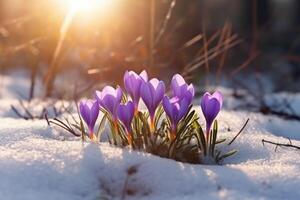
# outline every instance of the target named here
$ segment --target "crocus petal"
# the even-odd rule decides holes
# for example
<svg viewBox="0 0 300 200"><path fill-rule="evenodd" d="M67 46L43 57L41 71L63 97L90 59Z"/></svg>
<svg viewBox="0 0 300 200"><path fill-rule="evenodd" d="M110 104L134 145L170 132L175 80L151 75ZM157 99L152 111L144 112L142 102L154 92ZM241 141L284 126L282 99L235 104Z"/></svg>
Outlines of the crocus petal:
<svg viewBox="0 0 300 200"><path fill-rule="evenodd" d="M177 118L178 116L178 121L182 119L187 113L189 109L190 104L190 100L189 98L185 98L181 100L180 103L180 108Z"/></svg>
<svg viewBox="0 0 300 200"><path fill-rule="evenodd" d="M99 104L100 104L100 103L102 100L102 92L97 90L96 89L94 96Z"/></svg>
<svg viewBox="0 0 300 200"><path fill-rule="evenodd" d="M148 80L148 75L146 71L144 69L140 74L139 76L143 79L143 81L147 82Z"/></svg>
<svg viewBox="0 0 300 200"><path fill-rule="evenodd" d="M184 81L184 84L180 83L182 82L178 82L174 81L174 78L173 81L171 85L171 89L172 89L173 96L178 96L176 97L182 98L185 94L187 90L187 86L188 87L186 83ZM181 84L183 85L180 85Z"/></svg>
<svg viewBox="0 0 300 200"><path fill-rule="evenodd" d="M185 102L186 100L189 105L193 102L192 101L194 96L194 94L188 91L187 91L183 97L181 97L181 99L185 99Z"/></svg>
<svg viewBox="0 0 300 200"><path fill-rule="evenodd" d="M97 119L99 114L99 104L95 101L94 100L92 107L91 106L90 117L90 121L89 126L91 130L93 130Z"/></svg>
<svg viewBox="0 0 300 200"><path fill-rule="evenodd" d="M155 91L158 86L160 81L156 78L152 78L149 82L149 83L152 87Z"/></svg>
<svg viewBox="0 0 300 200"><path fill-rule="evenodd" d="M103 107L109 112L113 115L114 113L114 109L116 101L116 98L114 96L108 95L104 97L100 103L101 106Z"/></svg>
<svg viewBox="0 0 300 200"><path fill-rule="evenodd" d="M215 92L214 92L212 96L218 100L220 104L221 108L223 104L223 96L221 92L217 91Z"/></svg>
<svg viewBox="0 0 300 200"><path fill-rule="evenodd" d="M163 96L164 98L165 90L165 85L163 81L159 81L159 82L156 88L154 96L154 106L157 107L162 100Z"/></svg>
<svg viewBox="0 0 300 200"><path fill-rule="evenodd" d="M205 112L206 114L206 104L209 98L210 95L207 91L203 96L201 100L201 108L204 114Z"/></svg>
<svg viewBox="0 0 300 200"><path fill-rule="evenodd" d="M176 74L172 77L171 84L172 89L175 89L183 85L186 85L186 83L183 77L179 74Z"/></svg>
<svg viewBox="0 0 300 200"><path fill-rule="evenodd" d="M169 99L166 95L163 99L163 107L166 113L166 114L170 120L171 122L172 127L175 127L177 123L178 109L179 111L178 99L173 99L175 98Z"/></svg>
<svg viewBox="0 0 300 200"><path fill-rule="evenodd" d="M81 116L86 123L87 124L91 123L90 122L90 119L89 110L88 110L86 105L86 101L81 101L80 104L79 109L80 107L80 112Z"/></svg>
<svg viewBox="0 0 300 200"><path fill-rule="evenodd" d="M173 109L171 103L170 104L170 100L166 95L163 99L163 105L164 111L165 111L167 116L171 119L172 118L173 120L173 114L174 116L173 111Z"/></svg>
<svg viewBox="0 0 300 200"><path fill-rule="evenodd" d="M146 82L141 85L141 97L149 111L149 113L151 109L152 110L153 94L151 88L150 89L149 83Z"/></svg>
<svg viewBox="0 0 300 200"><path fill-rule="evenodd" d="M124 86L126 91L131 95L132 95L131 92L133 90L132 87L133 83L132 85L132 79L131 81L130 75L128 71L126 71L124 77Z"/></svg>
<svg viewBox="0 0 300 200"><path fill-rule="evenodd" d="M190 84L187 89L188 89L188 91L192 96L193 98L195 94L195 92L194 85L192 84Z"/></svg>
<svg viewBox="0 0 300 200"><path fill-rule="evenodd" d="M116 97L114 96L116 96L116 92L115 88L114 88L111 86L105 86L103 89L101 94L102 94L101 98L103 98L108 95Z"/></svg>
<svg viewBox="0 0 300 200"><path fill-rule="evenodd" d="M117 85L116 94L116 101L119 102L121 101L123 93L121 88L118 86Z"/></svg>

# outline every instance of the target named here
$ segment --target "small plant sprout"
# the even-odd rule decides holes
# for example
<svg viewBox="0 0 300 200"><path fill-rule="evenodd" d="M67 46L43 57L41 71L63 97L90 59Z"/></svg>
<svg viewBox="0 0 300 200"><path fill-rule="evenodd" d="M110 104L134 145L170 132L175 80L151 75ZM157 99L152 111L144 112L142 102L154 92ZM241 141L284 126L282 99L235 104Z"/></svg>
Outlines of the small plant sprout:
<svg viewBox="0 0 300 200"><path fill-rule="evenodd" d="M108 135L110 144L112 135L113 144L122 147L128 146L134 149L145 151L159 156L169 158L180 161L194 163L219 163L225 158L234 154L237 151L231 151L225 154L221 154L221 152L216 146L226 140L217 138L218 126L216 118L222 107L223 101L223 95L218 91L212 94L205 93L201 100L201 107L206 123L206 131L204 132L200 124L198 115L194 109L192 103L195 92L194 86L187 83L181 75L177 74L173 76L170 87L172 93L170 97L165 94L165 86L164 82L154 78L148 81L148 76L146 71L141 72L139 75L132 71L127 71L124 76L125 94L120 87L114 88L110 86L104 87L102 91L96 91L95 95L98 102L90 100L80 102L80 113L83 119L89 127L89 133L90 139L93 135L93 129L100 110L104 114L99 126L97 135L100 135L104 130L106 118L108 119L111 131ZM138 105L141 98L148 109L140 111ZM130 96L129 101L127 96Z"/></svg>
<svg viewBox="0 0 300 200"><path fill-rule="evenodd" d="M164 96L165 92L165 85L163 81L159 81L158 79L154 78L147 82L143 82L141 86L141 97L145 104L149 112L150 118L150 125L151 131L154 131L155 127L153 126L155 125L154 122L155 113Z"/></svg>
<svg viewBox="0 0 300 200"><path fill-rule="evenodd" d="M82 100L79 105L80 114L83 119L87 125L89 130L89 131L88 135L91 140L93 140L95 136L94 135L94 127L99 114L99 106L96 100Z"/></svg>
<svg viewBox="0 0 300 200"><path fill-rule="evenodd" d="M124 86L126 91L130 96L134 104L135 108L135 115L138 111L138 107L140 99L141 87L142 83L148 81L148 76L146 71L144 69L139 75L137 74L133 71L126 71L125 75L124 76Z"/></svg>

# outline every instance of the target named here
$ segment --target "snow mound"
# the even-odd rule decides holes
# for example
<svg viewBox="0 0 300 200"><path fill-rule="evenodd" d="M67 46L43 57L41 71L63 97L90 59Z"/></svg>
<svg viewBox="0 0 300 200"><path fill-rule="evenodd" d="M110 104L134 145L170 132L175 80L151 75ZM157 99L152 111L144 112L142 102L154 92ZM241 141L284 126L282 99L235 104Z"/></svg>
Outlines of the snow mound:
<svg viewBox="0 0 300 200"><path fill-rule="evenodd" d="M96 144L84 144L79 140L68 136L64 137L57 137L57 130L49 128L44 120L28 121L9 118L0 118L0 196L9 199L95 199L103 198L114 199L206 199L297 199L300 193L297 189L300 182L300 153L294 150L278 148L276 153L273 146L269 145L263 146L261 140L266 139L278 142L287 142L287 139L275 135L264 124L266 117L253 113L223 111L219 117L221 136L232 138L243 124L247 117L252 118L247 128L231 147L239 150L238 154L226 160L223 166L194 165L181 163L140 152L113 147L106 143ZM228 150L229 146L225 145L221 149ZM300 144L298 140L291 140L295 144ZM278 124L287 125L287 122Z"/></svg>

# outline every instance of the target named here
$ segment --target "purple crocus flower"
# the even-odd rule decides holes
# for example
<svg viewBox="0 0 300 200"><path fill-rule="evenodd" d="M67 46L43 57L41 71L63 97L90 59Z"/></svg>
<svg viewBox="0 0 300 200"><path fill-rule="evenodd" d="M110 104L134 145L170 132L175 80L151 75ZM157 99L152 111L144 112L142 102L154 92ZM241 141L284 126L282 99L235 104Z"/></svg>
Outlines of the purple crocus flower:
<svg viewBox="0 0 300 200"><path fill-rule="evenodd" d="M163 99L163 107L167 115L170 120L171 124L171 139L173 140L176 136L176 131L178 122L186 115L189 109L190 103L190 98L188 97L182 98L184 99L180 99L177 97L170 98L166 96Z"/></svg>
<svg viewBox="0 0 300 200"><path fill-rule="evenodd" d="M135 107L135 112L137 111L140 98L140 89L143 82L147 82L148 80L148 76L146 71L144 69L139 75L137 74L133 71L126 71L126 72L124 76L124 85L126 90L132 99Z"/></svg>
<svg viewBox="0 0 300 200"><path fill-rule="evenodd" d="M129 101L125 104L120 104L117 109L117 113L119 120L123 123L126 128L127 132L128 133L130 134L132 130L131 129L131 123L133 119L134 115L134 103L131 101Z"/></svg>
<svg viewBox="0 0 300 200"><path fill-rule="evenodd" d="M214 120L220 111L223 103L223 95L218 91L217 91L211 95L210 93L206 92L203 96L201 100L201 108L203 113L206 120L206 133L209 134L211 127L212 124Z"/></svg>
<svg viewBox="0 0 300 200"><path fill-rule="evenodd" d="M153 123L155 112L160 103L164 96L165 90L165 85L163 81L159 81L158 79L154 78L147 82L142 83L140 93L141 91L141 97L145 104L149 112L152 125L153 125Z"/></svg>
<svg viewBox="0 0 300 200"><path fill-rule="evenodd" d="M195 92L193 84L188 85L185 81L183 77L181 75L177 74L175 74L172 79L171 84L171 88L173 96L173 97L177 97L180 99L187 97L188 97L189 103L189 104L191 103L194 96Z"/></svg>
<svg viewBox="0 0 300 200"><path fill-rule="evenodd" d="M87 125L89 129L89 135L91 139L93 136L94 129L95 123L98 117L99 113L99 106L97 102L98 101L92 100L81 100L79 106L80 114L83 119Z"/></svg>
<svg viewBox="0 0 300 200"><path fill-rule="evenodd" d="M110 113L113 118L113 120L117 120L117 111L116 113L117 108L121 102L122 96L122 91L120 87L118 86L115 90L114 88L110 86L105 86L102 91L97 91L95 92L95 96L100 106L104 108L106 111Z"/></svg>

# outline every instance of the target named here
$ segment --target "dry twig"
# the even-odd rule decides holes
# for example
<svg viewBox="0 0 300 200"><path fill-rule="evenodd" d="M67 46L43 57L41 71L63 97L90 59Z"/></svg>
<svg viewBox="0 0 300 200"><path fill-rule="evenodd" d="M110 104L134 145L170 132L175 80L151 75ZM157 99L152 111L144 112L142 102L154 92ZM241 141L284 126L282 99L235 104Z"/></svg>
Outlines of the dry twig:
<svg viewBox="0 0 300 200"><path fill-rule="evenodd" d="M300 150L300 146L293 145L290 139L288 137L289 143L283 144L285 143L278 143L270 141L263 139L262 140L263 145L265 145L265 143L269 143L270 144L275 145L275 153L278 147L285 147L292 148Z"/></svg>

